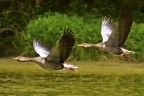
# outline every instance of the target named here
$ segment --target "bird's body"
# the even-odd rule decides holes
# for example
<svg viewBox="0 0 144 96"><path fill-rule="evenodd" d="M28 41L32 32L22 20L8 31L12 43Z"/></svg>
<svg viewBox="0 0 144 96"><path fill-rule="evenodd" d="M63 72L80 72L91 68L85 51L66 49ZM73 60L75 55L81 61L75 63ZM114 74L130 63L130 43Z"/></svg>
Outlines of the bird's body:
<svg viewBox="0 0 144 96"><path fill-rule="evenodd" d="M101 48L106 51L109 52L113 53L114 54L121 55L125 56L125 54L127 55L133 53L135 53L126 49L122 48L122 46L126 40L126 38L127 38L130 31L130 26L131 28L132 22L133 20L132 15L129 9L127 8L129 7L123 6L122 10L121 11L120 15L118 19L118 22L116 26L112 26L114 25L112 24L109 18L103 17L102 19L101 34L103 39L102 42L95 44L83 43L79 45L78 46L86 48L89 47L96 47Z"/></svg>
<svg viewBox="0 0 144 96"><path fill-rule="evenodd" d="M34 50L41 56L37 57L27 57L19 56L12 59L14 59L20 61L32 61L37 63L42 67L45 69L58 70L64 69L68 69L74 71L78 71L76 70L78 67L73 65L64 63L64 62L69 56L72 50L73 44L74 46L75 39L73 33L72 34L71 30L67 29L68 30L65 30L63 35L59 42L56 44L55 45L52 49L51 51L47 46L46 46L38 41L34 39L33 42Z"/></svg>

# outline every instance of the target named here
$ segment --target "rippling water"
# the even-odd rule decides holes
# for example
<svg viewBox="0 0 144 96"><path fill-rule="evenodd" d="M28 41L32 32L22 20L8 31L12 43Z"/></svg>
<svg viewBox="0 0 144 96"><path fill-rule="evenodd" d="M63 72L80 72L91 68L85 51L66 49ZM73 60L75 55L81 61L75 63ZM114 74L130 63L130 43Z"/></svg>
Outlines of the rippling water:
<svg viewBox="0 0 144 96"><path fill-rule="evenodd" d="M12 95L21 96L144 96L144 76L140 75L130 75L122 76L108 75L100 76L102 75L88 74L78 74L58 73L34 73L26 74L14 72L0 72L0 96L8 96Z"/></svg>

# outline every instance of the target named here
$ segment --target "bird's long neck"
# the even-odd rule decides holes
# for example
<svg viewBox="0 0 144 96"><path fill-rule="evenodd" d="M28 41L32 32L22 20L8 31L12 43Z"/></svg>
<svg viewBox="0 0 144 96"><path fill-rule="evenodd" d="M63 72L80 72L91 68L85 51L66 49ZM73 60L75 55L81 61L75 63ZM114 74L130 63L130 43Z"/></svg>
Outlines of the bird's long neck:
<svg viewBox="0 0 144 96"><path fill-rule="evenodd" d="M45 60L43 57L33 57L35 58L29 57L25 57L25 60L23 61L34 61L35 62L44 64Z"/></svg>
<svg viewBox="0 0 144 96"><path fill-rule="evenodd" d="M95 47L101 48L105 48L105 43L102 42L100 43L95 44Z"/></svg>
<svg viewBox="0 0 144 96"><path fill-rule="evenodd" d="M103 43L99 43L95 44L88 44L87 47L93 47L104 48L105 46L105 44Z"/></svg>

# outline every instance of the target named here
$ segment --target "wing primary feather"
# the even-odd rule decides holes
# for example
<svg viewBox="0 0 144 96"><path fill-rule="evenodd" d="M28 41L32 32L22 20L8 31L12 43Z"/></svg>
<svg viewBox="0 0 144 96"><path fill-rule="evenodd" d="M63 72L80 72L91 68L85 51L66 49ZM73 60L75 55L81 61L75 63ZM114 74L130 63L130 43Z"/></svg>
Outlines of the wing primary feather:
<svg viewBox="0 0 144 96"><path fill-rule="evenodd" d="M75 40L74 35L72 31L73 30L68 29L64 29L64 32L61 38L58 43L55 44L55 45L52 49L49 55L48 54L47 60L53 60L57 62L64 63L64 62L69 56L72 50L73 45L74 47Z"/></svg>
<svg viewBox="0 0 144 96"><path fill-rule="evenodd" d="M133 19L131 11L128 7L129 6L123 5L123 7L122 7L120 15L118 19L118 27L119 35L118 36L119 42L118 46L121 47L123 45L127 38L129 34L130 30L130 28L132 24Z"/></svg>
<svg viewBox="0 0 144 96"><path fill-rule="evenodd" d="M121 9L121 10L118 20L118 24L112 28L112 32L106 44L109 46L121 47L124 43L125 42L130 31L130 28L132 24L133 18L132 20L132 15L130 9L125 5L123 5Z"/></svg>
<svg viewBox="0 0 144 96"><path fill-rule="evenodd" d="M73 30L67 29L65 29L64 33L60 41L59 40L60 46L60 52L61 50L60 55L60 59L61 61L59 62L64 62L69 56L72 50L73 45L74 47L75 40L74 35L72 31Z"/></svg>

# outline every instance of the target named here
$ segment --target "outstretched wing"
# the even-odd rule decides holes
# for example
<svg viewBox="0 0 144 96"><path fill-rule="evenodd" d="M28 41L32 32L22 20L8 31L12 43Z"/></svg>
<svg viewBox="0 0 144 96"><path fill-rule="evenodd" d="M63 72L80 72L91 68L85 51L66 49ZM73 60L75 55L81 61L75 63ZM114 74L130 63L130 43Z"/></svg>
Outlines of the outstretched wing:
<svg viewBox="0 0 144 96"><path fill-rule="evenodd" d="M132 14L130 10L127 6L123 6L122 11L119 17L118 22L118 35L119 33L118 38L119 42L118 46L121 47L123 45L127 38L130 31L130 28L132 24L133 20Z"/></svg>
<svg viewBox="0 0 144 96"><path fill-rule="evenodd" d="M106 44L109 46L121 47L124 43L130 31L130 27L132 24L132 19L133 21L132 16L130 10L127 8L129 7L123 6L121 10L120 17L119 15L118 21L118 25L116 26L112 29L112 33L109 38Z"/></svg>
<svg viewBox="0 0 144 96"><path fill-rule="evenodd" d="M106 42L111 34L112 30L112 24L110 20L110 18L108 18L105 16L106 17L102 17L102 22L101 29L101 33L103 40L102 42Z"/></svg>
<svg viewBox="0 0 144 96"><path fill-rule="evenodd" d="M38 41L34 39L33 42L33 46L36 53L37 53L42 57L47 57L50 51L50 49L46 46Z"/></svg>
<svg viewBox="0 0 144 96"><path fill-rule="evenodd" d="M75 42L75 40L72 30L68 29L66 29L65 28L64 33L62 37L59 41L52 49L50 53L47 58L47 60L52 60L62 63L68 58L72 50L72 48Z"/></svg>

